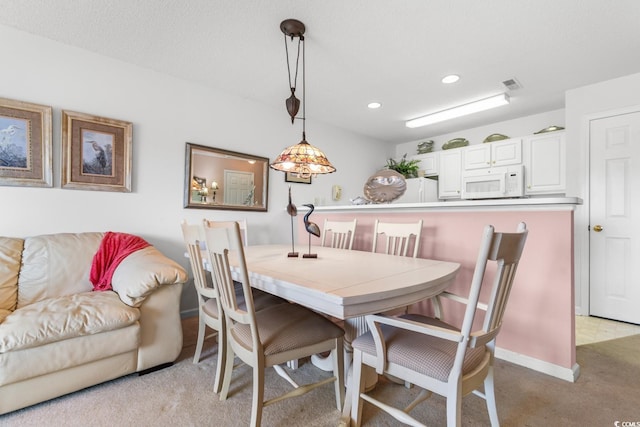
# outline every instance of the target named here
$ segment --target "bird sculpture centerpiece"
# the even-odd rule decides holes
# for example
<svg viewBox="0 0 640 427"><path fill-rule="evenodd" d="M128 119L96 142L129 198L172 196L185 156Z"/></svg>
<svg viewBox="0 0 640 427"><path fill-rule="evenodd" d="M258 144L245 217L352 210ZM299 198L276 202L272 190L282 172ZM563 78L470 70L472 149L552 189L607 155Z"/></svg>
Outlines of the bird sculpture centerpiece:
<svg viewBox="0 0 640 427"><path fill-rule="evenodd" d="M304 219L305 230L309 233L309 250L307 254L303 254L303 258L317 258L317 254L311 254L311 236L312 234L317 237L320 237L320 230L317 224L309 221L309 216L313 213L314 209L314 204L306 204L302 206L308 207L309 211L305 214Z"/></svg>
<svg viewBox="0 0 640 427"><path fill-rule="evenodd" d="M295 251L294 242L294 226L293 217L297 215L297 210L296 205L292 203L291 190L291 186L289 186L288 200L287 211L291 218L291 227L292 247L292 251L288 253L288 257L298 257L298 252Z"/></svg>

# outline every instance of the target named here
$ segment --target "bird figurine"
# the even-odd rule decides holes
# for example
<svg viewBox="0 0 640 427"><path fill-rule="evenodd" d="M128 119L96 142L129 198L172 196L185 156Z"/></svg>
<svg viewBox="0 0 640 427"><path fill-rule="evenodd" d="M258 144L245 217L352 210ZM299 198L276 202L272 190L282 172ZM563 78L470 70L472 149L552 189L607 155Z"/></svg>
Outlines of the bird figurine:
<svg viewBox="0 0 640 427"><path fill-rule="evenodd" d="M298 257L298 252L295 251L294 240L294 230L293 217L297 215L297 209L295 205L292 201L291 190L291 186L289 186L288 200L287 211L291 218L291 227L292 247L292 251L288 253L288 257Z"/></svg>
<svg viewBox="0 0 640 427"><path fill-rule="evenodd" d="M309 233L309 253L303 254L303 258L317 258L317 254L312 254L310 249L311 245L311 234L315 235L316 237L320 237L320 231L319 226L315 223L309 221L309 216L313 213L314 209L314 204L304 204L303 206L309 207L309 211L304 215L304 223L306 231Z"/></svg>

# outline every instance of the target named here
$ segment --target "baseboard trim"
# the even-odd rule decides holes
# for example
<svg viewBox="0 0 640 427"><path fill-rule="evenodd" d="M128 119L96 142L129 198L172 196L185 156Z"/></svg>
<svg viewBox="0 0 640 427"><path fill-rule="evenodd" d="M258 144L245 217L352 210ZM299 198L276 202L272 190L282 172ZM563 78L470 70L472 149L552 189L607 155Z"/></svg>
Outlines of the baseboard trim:
<svg viewBox="0 0 640 427"><path fill-rule="evenodd" d="M580 374L580 367L577 363L571 368L567 368L517 353L497 347L495 351L495 357L502 360L540 372L570 382L575 382L578 378Z"/></svg>

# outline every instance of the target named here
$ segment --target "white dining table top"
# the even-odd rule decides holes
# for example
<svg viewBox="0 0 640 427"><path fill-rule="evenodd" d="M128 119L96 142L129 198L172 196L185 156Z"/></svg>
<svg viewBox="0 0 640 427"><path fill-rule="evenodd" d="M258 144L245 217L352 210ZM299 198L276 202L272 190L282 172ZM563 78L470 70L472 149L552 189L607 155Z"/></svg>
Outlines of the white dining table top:
<svg viewBox="0 0 640 427"><path fill-rule="evenodd" d="M311 246L311 253L317 253L318 258L303 258L304 250L299 250L299 258L286 257L292 247L285 245L258 245L245 247L245 256L252 286L323 313L342 319L377 313L412 304L437 295L450 285L460 267L458 263L427 259L405 257L353 250L338 249L316 246ZM234 270L235 280L240 279ZM235 263L231 256L231 264Z"/></svg>

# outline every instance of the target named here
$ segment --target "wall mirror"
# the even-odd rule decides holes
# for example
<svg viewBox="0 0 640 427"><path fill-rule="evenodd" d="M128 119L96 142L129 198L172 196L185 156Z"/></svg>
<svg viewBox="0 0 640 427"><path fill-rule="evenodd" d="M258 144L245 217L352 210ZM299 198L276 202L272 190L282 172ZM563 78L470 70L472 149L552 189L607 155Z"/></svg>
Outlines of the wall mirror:
<svg viewBox="0 0 640 427"><path fill-rule="evenodd" d="M268 205L268 185L269 163L268 158L205 146L190 143L186 143L185 163L184 208L267 211Z"/></svg>

